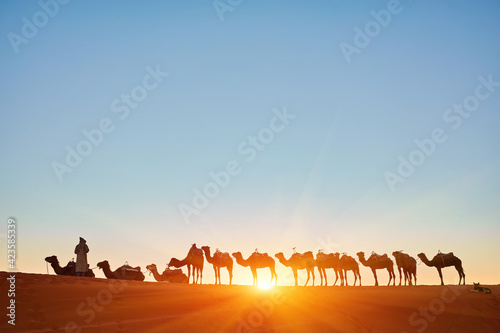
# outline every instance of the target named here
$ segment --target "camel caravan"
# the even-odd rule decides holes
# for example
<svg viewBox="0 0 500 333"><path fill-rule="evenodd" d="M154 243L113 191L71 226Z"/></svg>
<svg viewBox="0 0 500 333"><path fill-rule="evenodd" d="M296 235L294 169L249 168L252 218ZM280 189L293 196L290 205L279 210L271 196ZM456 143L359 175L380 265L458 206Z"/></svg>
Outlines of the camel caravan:
<svg viewBox="0 0 500 333"><path fill-rule="evenodd" d="M171 258L165 270L160 274L157 267L154 263L147 265L146 270L158 282L181 283L189 284L192 276L192 284L202 284L203 270L205 260L213 266L215 277L215 284L221 284L221 268L226 268L229 276L229 285L232 285L234 259L241 266L250 268L253 278L253 286L258 285L257 269L269 269L271 273L271 283L277 284L276 264L275 259L266 253L260 253L257 249L245 260L241 252L235 252L231 255L227 252L221 252L218 248L212 253L209 246L198 247L193 243L184 259ZM293 253L287 260L282 252L276 253L274 257L284 266L292 269L295 285L298 285L298 270L306 270L307 274L306 286L312 277L312 285L316 284L314 268L318 269L321 281L320 286L328 286L326 270L332 268L336 276L333 285L348 286L348 272L352 271L354 279L353 286L361 285L361 276L358 262L372 270L376 286L378 286L377 270L387 270L389 277L389 285L396 286L396 276L394 272L394 261L386 254L380 255L374 252L366 260L364 252L357 252L358 261L345 253L325 253L320 249L314 258L312 251L297 253L293 247ZM394 258L399 275L399 286L404 285L412 286L417 284L417 260L408 254L401 251L395 251L391 253ZM465 277L461 260L451 252L446 254L439 252L429 261L423 252L416 256L427 266L436 268L443 286L442 268L451 266L455 267L459 274L459 284L465 284ZM105 260L98 263L96 267L102 269L107 279L115 279L144 281L145 277L140 266L132 267L126 263L112 272L109 262ZM46 262L51 265L56 275L78 276L75 270L76 264L72 259L65 267L61 267L56 255L44 258ZM86 270L79 276L95 277L93 270L86 265ZM181 269L187 265L188 275L184 274Z"/></svg>

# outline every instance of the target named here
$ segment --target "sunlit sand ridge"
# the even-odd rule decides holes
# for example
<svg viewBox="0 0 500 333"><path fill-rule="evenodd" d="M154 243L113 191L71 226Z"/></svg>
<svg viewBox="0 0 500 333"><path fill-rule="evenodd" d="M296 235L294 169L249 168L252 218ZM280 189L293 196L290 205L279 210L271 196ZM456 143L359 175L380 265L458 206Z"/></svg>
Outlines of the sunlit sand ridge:
<svg viewBox="0 0 500 333"><path fill-rule="evenodd" d="M471 285L394 287L294 287L274 286L263 281L259 283L259 287L233 285L228 286L173 284L165 283L111 280L38 274L16 273L17 320L14 332L233 332L368 332L498 332L500 328L500 285L488 286L493 293L489 295L472 291ZM6 280L8 273L0 272L2 291L7 289ZM3 320L1 332L13 331Z"/></svg>

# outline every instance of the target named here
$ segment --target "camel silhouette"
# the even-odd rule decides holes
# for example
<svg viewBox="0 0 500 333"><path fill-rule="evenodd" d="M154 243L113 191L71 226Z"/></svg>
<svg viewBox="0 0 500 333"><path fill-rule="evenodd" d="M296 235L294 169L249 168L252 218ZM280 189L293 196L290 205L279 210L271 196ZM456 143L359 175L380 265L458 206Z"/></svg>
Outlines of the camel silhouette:
<svg viewBox="0 0 500 333"><path fill-rule="evenodd" d="M326 254L321 250L319 250L316 256L316 265L320 274L321 282L321 286L323 286L323 276L324 278L324 285L327 286L327 277L326 270L331 268L334 270L336 278L333 286L335 286L339 278L340 273L341 285L343 287L344 276L343 278L342 270L340 267L340 262L339 253L334 253L336 254L330 253Z"/></svg>
<svg viewBox="0 0 500 333"><path fill-rule="evenodd" d="M400 280L399 281L399 286L401 286L401 282L402 278L401 274L401 270L403 270L404 278L404 284L406 287L407 281L410 286L412 285L412 277L413 277L416 285L417 278L416 277L416 260L409 255L400 251L394 251L392 254L395 258L399 273Z"/></svg>
<svg viewBox="0 0 500 333"><path fill-rule="evenodd" d="M353 284L355 287L357 279L359 278L359 286L361 286L361 278L360 273L359 266L357 262L353 257L349 256L345 253L344 252L342 256L340 259L340 266L343 271L343 273L345 280L346 286L348 286L347 273L350 269L353 273L355 279ZM340 254L336 253L337 257Z"/></svg>
<svg viewBox="0 0 500 333"><path fill-rule="evenodd" d="M283 265L292 269L295 281L295 287L298 283L297 271L300 269L306 269L307 273L307 278L306 282L304 286L306 286L310 279L310 275L312 274L312 283L314 287L315 276L314 273L314 268L316 264L313 254L310 250L302 254L300 253L293 253L291 257L287 260L282 252L276 253L275 256Z"/></svg>
<svg viewBox="0 0 500 333"><path fill-rule="evenodd" d="M103 270L105 276L109 279L133 280L139 281L143 281L145 278L144 274L141 271L141 266L132 267L127 264L123 265L115 270L116 271L111 271L109 263L106 259L103 261L98 263L96 266Z"/></svg>
<svg viewBox="0 0 500 333"><path fill-rule="evenodd" d="M274 278L275 282L275 285L277 285L277 275L275 271L275 260L266 253L259 253L256 251L246 259L243 258L241 252L236 252L232 254L238 264L244 267L250 267L252 273L253 279L253 286L258 285L257 273L257 269L262 268L269 268L271 272L271 285Z"/></svg>
<svg viewBox="0 0 500 333"><path fill-rule="evenodd" d="M421 259L423 263L430 267L436 267L440 277L441 281L441 285L444 285L442 274L442 268L451 266L455 267L459 274L459 286L463 277L463 283L465 286L465 276L461 261L458 257L454 256L453 252L445 254L439 252L430 262L424 253L416 255Z"/></svg>
<svg viewBox="0 0 500 333"><path fill-rule="evenodd" d="M203 250L196 247L196 243L193 243L186 257L182 261L176 258L172 258L169 263L168 267L172 266L178 268L182 267L187 265L188 269L188 281L191 276L191 266L193 269L193 284L197 284L199 279L201 285L202 283L203 269L204 263ZM195 271L196 273L196 281L195 278Z"/></svg>
<svg viewBox="0 0 500 333"><path fill-rule="evenodd" d="M45 261L51 264L51 266L54 270L54 271L57 275L76 276L75 267L76 263L72 262L68 263L65 267L61 267L58 260L57 256L53 255L45 258ZM92 270L93 269L88 269L86 273L85 272L85 277L95 277L95 275Z"/></svg>
<svg viewBox="0 0 500 333"><path fill-rule="evenodd" d="M385 254L381 255L377 255L376 253L372 252L372 254L367 261L363 252L358 252L357 255L359 259L360 263L367 267L370 267L373 273L375 280L375 286L378 286L378 281L376 271L378 269L387 269L389 276L389 281L388 286L393 280L393 285L395 285L395 276L393 267L394 265L392 260Z"/></svg>
<svg viewBox="0 0 500 333"><path fill-rule="evenodd" d="M154 263L149 265L148 266L147 264L146 269L152 273L156 281L160 282L181 283L188 283L188 277L183 273L181 269L169 270L171 269L165 269L165 271L160 275L158 272L157 267Z"/></svg>
<svg viewBox="0 0 500 333"><path fill-rule="evenodd" d="M233 284L232 283L233 271L233 260L229 254L229 253L216 250L212 257L210 251L210 246L202 246L201 248L204 252L208 263L212 264L215 274L215 284L221 284L220 275L220 271L221 267L226 267L228 271L229 277L229 285Z"/></svg>

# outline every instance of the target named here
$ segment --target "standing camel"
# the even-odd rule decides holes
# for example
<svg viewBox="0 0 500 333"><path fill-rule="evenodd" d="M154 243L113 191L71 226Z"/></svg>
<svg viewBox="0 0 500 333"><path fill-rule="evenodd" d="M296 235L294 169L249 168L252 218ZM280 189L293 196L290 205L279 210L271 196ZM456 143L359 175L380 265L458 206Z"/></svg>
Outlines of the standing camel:
<svg viewBox="0 0 500 333"><path fill-rule="evenodd" d="M253 278L253 285L258 285L257 273L257 269L262 268L269 268L271 272L271 283L275 278L275 285L277 285L277 275L275 271L275 260L266 253L258 253L256 249L256 251L246 259L243 258L241 252L236 252L232 254L238 264L244 267L250 267L252 272Z"/></svg>
<svg viewBox="0 0 500 333"><path fill-rule="evenodd" d="M349 270L353 271L353 274L355 278L354 283L354 287L356 284L356 282L359 277L359 286L361 286L361 278L360 273L359 266L357 262L354 258L350 256L345 253L344 252L342 256L340 259L340 266L342 271L343 269L343 273L345 280L346 286L348 286L347 273ZM336 253L337 257L340 254ZM343 286L343 282L342 280L342 284Z"/></svg>
<svg viewBox="0 0 500 333"><path fill-rule="evenodd" d="M310 275L312 274L312 282L314 287L315 276L314 274L315 260L312 252L309 251L302 254L300 253L295 253L287 260L282 252L275 254L275 256L284 266L293 268L292 269L295 281L295 287L298 283L297 271L300 269L306 269L307 273L307 279L305 285L305 287L310 279Z"/></svg>
<svg viewBox="0 0 500 333"><path fill-rule="evenodd" d="M341 285L343 285L343 281L344 279L342 274L342 270L340 267L340 261L338 252L334 254L332 253L326 254L319 250L316 256L316 265L320 274L321 280L321 286L323 286L323 275L324 277L325 283L324 285L327 286L327 278L326 269L333 268L336 276L336 279L333 285L335 286L339 278L339 274L340 272Z"/></svg>
<svg viewBox="0 0 500 333"><path fill-rule="evenodd" d="M193 269L193 284L198 283L198 277L200 280L200 284L202 284L202 280L203 270L204 263L203 250L197 248L195 242L191 247L186 257L182 261L176 258L172 258L169 263L167 267L173 266L174 267L179 268L187 265L188 269L188 284L191 274L191 265ZM196 272L196 282L195 279L195 270Z"/></svg>
<svg viewBox="0 0 500 333"><path fill-rule="evenodd" d="M229 285L233 284L232 283L233 271L233 260L227 252L222 252L217 249L212 257L210 251L210 246L202 246L201 249L205 252L205 257L209 263L213 265L213 267L215 274L215 284L221 284L220 275L220 271L221 267L226 267L228 271L229 275Z"/></svg>
<svg viewBox="0 0 500 333"><path fill-rule="evenodd" d="M454 256L453 252L445 254L439 252L430 262L424 253L416 255L421 259L423 263L430 267L434 267L438 270L439 276L441 280L441 285L444 285L443 281L442 272L442 268L451 266L455 267L459 274L459 286L463 277L463 283L465 286L465 276L461 261L458 257Z"/></svg>
<svg viewBox="0 0 500 333"><path fill-rule="evenodd" d="M398 268L400 280L399 281L399 286L401 286L401 282L402 278L401 274L401 270L403 270L405 287L407 282L411 287L412 283L412 277L414 277L415 285L417 280L416 275L416 260L409 255L400 251L396 251L392 253L396 260L396 264Z"/></svg>
<svg viewBox="0 0 500 333"><path fill-rule="evenodd" d="M378 281L376 271L378 269L387 269L389 276L389 281L388 286L393 280L393 285L395 285L395 276L393 266L394 266L393 261L386 255L388 254L378 255L373 252L369 259L365 260L364 252L358 252L357 255L361 263L366 267L370 267L373 273L375 280L375 286L378 286Z"/></svg>

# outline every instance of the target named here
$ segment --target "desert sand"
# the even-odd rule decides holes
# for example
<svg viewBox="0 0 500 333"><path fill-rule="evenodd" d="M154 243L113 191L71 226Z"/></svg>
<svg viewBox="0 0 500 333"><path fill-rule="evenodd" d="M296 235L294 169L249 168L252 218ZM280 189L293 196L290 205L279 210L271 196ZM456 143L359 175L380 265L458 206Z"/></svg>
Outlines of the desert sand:
<svg viewBox="0 0 500 333"><path fill-rule="evenodd" d="M2 314L1 332L239 332L441 332L500 332L500 285L487 286L493 291L491 295L472 292L472 285L393 287L298 287L280 286L265 290L250 286L186 285L152 282L121 281L96 278L69 277L43 274L15 273L15 297L6 296L10 286L7 279L12 273L0 272L2 296L2 308L8 314L9 299L15 299L15 326L8 324L9 317Z"/></svg>

